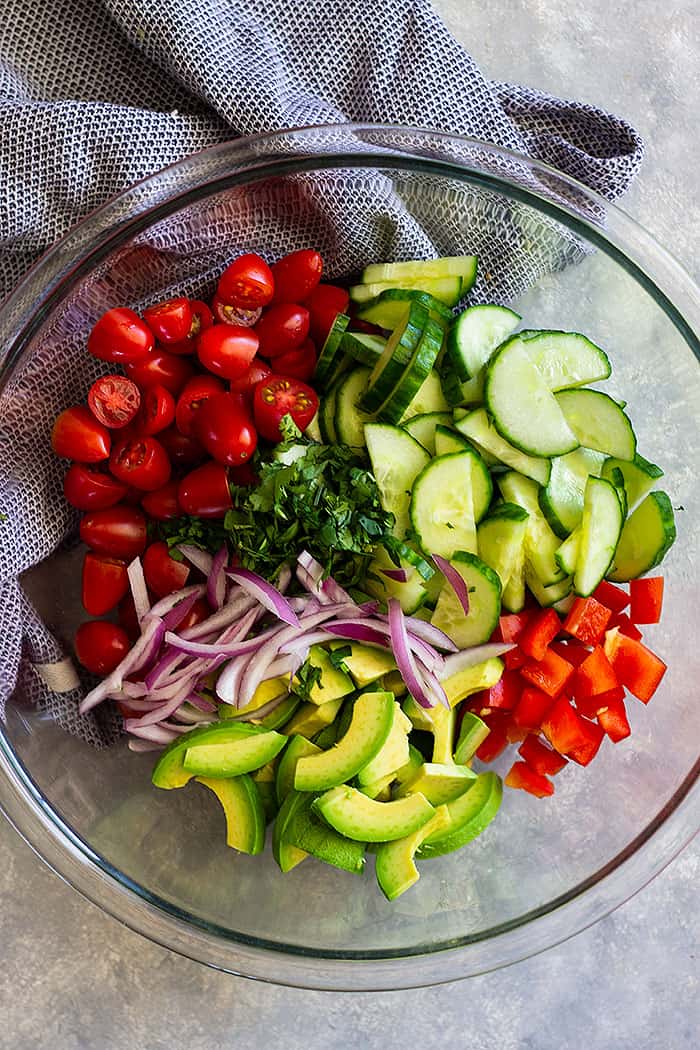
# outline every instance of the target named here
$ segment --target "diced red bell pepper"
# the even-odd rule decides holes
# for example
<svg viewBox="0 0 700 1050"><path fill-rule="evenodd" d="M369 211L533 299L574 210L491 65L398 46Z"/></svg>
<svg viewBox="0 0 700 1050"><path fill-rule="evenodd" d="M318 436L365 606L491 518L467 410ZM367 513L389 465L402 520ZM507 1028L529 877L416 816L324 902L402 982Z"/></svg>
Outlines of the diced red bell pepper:
<svg viewBox="0 0 700 1050"><path fill-rule="evenodd" d="M597 722L614 744L632 735L627 715L624 700L609 693L610 698L597 714Z"/></svg>
<svg viewBox="0 0 700 1050"><path fill-rule="evenodd" d="M639 641L626 637L617 628L606 632L604 650L620 682L636 697L646 704L651 699L666 671L666 664L650 650Z"/></svg>
<svg viewBox="0 0 700 1050"><path fill-rule="evenodd" d="M505 750L508 745L508 741L505 729L497 725L491 725L489 735L482 743L476 751L476 757L481 761L485 763L489 763L493 761Z"/></svg>
<svg viewBox="0 0 700 1050"><path fill-rule="evenodd" d="M658 623L661 616L663 598L664 582L663 577L647 578L630 580L630 618L634 624L651 624Z"/></svg>
<svg viewBox="0 0 700 1050"><path fill-rule="evenodd" d="M505 779L505 785L512 788L524 790L538 798L550 796L554 793L554 785L544 776L534 770L524 761L518 761L512 766Z"/></svg>
<svg viewBox="0 0 700 1050"><path fill-rule="evenodd" d="M512 712L505 725L506 736L510 744L523 742L529 734L529 730L519 725L515 720Z"/></svg>
<svg viewBox="0 0 700 1050"><path fill-rule="evenodd" d="M612 615L612 611L592 597L587 598L576 598L563 624L563 630L586 645L595 646L602 640L606 628Z"/></svg>
<svg viewBox="0 0 700 1050"><path fill-rule="evenodd" d="M571 689L574 697L592 697L616 688L620 683L602 647L597 645L576 670Z"/></svg>
<svg viewBox="0 0 700 1050"><path fill-rule="evenodd" d="M561 754L569 755L578 748L582 748L586 745L588 738L586 726L590 724L575 711L567 697L561 695L555 701L542 723L542 731L554 749Z"/></svg>
<svg viewBox="0 0 700 1050"><path fill-rule="evenodd" d="M642 640L642 633L635 625L625 612L614 614L609 622L608 629L616 627L620 630L620 632L628 637L638 640Z"/></svg>
<svg viewBox="0 0 700 1050"><path fill-rule="evenodd" d="M533 730L539 729L543 719L552 703L552 698L540 690L532 686L525 686L521 698L512 716L515 723L525 729Z"/></svg>
<svg viewBox="0 0 700 1050"><path fill-rule="evenodd" d="M520 648L516 646L502 655L501 659L503 660L506 670L516 670L523 666L528 659L526 655Z"/></svg>
<svg viewBox="0 0 700 1050"><path fill-rule="evenodd" d="M549 648L541 661L530 661L523 666L520 672L522 677L552 697L558 696L574 672L574 666Z"/></svg>
<svg viewBox="0 0 700 1050"><path fill-rule="evenodd" d="M550 643L561 630L561 621L555 609L544 609L530 620L518 636L518 646L532 659L541 660L544 656Z"/></svg>
<svg viewBox="0 0 700 1050"><path fill-rule="evenodd" d="M576 667L578 666L588 657L590 650L576 640L564 642L551 642L550 649Z"/></svg>
<svg viewBox="0 0 700 1050"><path fill-rule="evenodd" d="M593 593L593 597L599 602L614 612L620 612L626 608L630 601L629 595L624 590L608 581L603 579Z"/></svg>
<svg viewBox="0 0 700 1050"><path fill-rule="evenodd" d="M534 771L542 775L555 775L567 765L567 759L546 745L536 736L529 734L518 750L521 756Z"/></svg>
<svg viewBox="0 0 700 1050"><path fill-rule="evenodd" d="M608 704L624 701L625 691L622 686L619 686L609 691L590 697L575 697L576 708L583 716L592 720L598 717L599 711L605 708Z"/></svg>
<svg viewBox="0 0 700 1050"><path fill-rule="evenodd" d="M600 725L585 719L581 719L583 736L584 738L581 744L568 752L568 756L577 763L584 766L589 764L598 751L605 735L604 731Z"/></svg>
<svg viewBox="0 0 700 1050"><path fill-rule="evenodd" d="M499 623L494 636L494 640L510 643L517 641L519 635L532 617L532 612L528 609L521 612L499 616Z"/></svg>

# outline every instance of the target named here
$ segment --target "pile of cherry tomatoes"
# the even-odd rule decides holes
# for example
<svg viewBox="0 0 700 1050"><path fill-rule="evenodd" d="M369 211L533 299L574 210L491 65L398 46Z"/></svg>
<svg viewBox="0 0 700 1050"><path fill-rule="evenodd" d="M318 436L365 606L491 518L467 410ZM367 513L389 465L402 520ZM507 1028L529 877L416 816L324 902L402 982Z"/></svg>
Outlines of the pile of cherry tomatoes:
<svg viewBox="0 0 700 1050"><path fill-rule="evenodd" d="M124 370L98 378L87 394L87 404L66 408L55 421L51 438L55 453L72 461L63 481L66 500L84 513L79 535L88 548L83 567L82 602L90 616L101 617L118 607L120 624L94 620L81 625L76 635L77 658L91 671L105 675L123 658L138 630L127 578L128 561L141 555L147 586L157 598L183 587L191 569L170 557L165 542L148 542L148 523L185 515L221 518L232 505L229 484L253 484L256 479L249 463L260 438L271 443L280 440L279 422L286 413L304 430L318 410L318 396L307 382L313 374L318 353L337 314L348 310L347 290L320 282L323 266L319 252L303 249L282 258L271 267L256 253L239 256L224 270L211 303L179 297L147 307L142 317L124 306L111 309L98 320L87 341L89 353ZM210 613L204 598L189 612L194 624Z"/></svg>

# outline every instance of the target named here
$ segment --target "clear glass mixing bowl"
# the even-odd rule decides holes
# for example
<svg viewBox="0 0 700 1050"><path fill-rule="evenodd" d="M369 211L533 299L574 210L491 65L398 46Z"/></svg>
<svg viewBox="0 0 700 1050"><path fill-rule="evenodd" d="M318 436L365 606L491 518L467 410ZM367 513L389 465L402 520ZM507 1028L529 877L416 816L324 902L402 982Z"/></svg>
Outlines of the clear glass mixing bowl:
<svg viewBox="0 0 700 1050"><path fill-rule="evenodd" d="M545 166L477 142L417 130L375 127L326 127L235 141L198 154L132 188L86 219L43 258L4 306L0 319L0 413L26 363L58 337L86 330L107 307L164 299L174 285L206 291L229 257L251 247L276 256L276 229L299 245L314 245L330 261L328 276L348 275L371 259L406 257L432 241L440 255L477 251L482 258L480 295L510 283L523 289L514 304L530 327L581 330L609 350L615 367L611 390L627 398L642 452L665 467L664 485L678 510L678 540L666 561L667 596L663 624L649 631L651 643L669 662L669 671L650 707L631 701L632 739L616 746L606 745L589 769L569 769L557 779L555 798L541 802L521 792L507 792L501 814L484 835L462 852L422 864L420 885L392 904L383 899L370 872L360 879L310 861L283 877L270 857L237 856L224 845L222 815L199 787L164 793L150 787L151 756L131 754L122 743L100 753L68 735L15 694L0 734L0 802L9 819L49 865L87 897L130 927L180 953L228 971L299 986L361 990L423 985L470 975L518 960L570 936L617 906L653 877L691 837L700 822L700 793L697 782L700 731L697 560L700 511L697 482L698 444L700 296L690 278L660 246L621 211ZM64 549L26 574L25 584L47 622L67 641L81 617L77 585L80 550ZM82 395L69 371L50 376L69 405ZM37 390L36 413L42 420L42 397Z"/></svg>

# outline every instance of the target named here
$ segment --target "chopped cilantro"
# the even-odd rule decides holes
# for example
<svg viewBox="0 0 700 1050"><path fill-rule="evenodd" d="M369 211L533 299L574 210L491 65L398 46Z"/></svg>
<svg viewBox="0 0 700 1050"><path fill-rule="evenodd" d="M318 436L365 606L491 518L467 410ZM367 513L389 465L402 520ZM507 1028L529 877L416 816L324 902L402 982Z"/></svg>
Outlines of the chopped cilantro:
<svg viewBox="0 0 700 1050"><path fill-rule="evenodd" d="M322 671L321 667L313 664L307 659L296 674L293 685L293 692L304 700L308 701L313 688L317 683L320 689L324 688L321 679Z"/></svg>

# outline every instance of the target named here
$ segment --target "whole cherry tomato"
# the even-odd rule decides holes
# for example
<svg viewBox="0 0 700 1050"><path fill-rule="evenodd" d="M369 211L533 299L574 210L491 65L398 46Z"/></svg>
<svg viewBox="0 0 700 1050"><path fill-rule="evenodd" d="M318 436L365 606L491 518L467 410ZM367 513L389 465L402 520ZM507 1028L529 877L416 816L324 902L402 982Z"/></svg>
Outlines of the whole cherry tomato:
<svg viewBox="0 0 700 1050"><path fill-rule="evenodd" d="M180 342L189 336L192 324L192 310L190 302L186 297L177 297L156 304L144 310L143 319L151 330L158 341L167 344Z"/></svg>
<svg viewBox="0 0 700 1050"><path fill-rule="evenodd" d="M140 317L130 309L119 307L108 311L97 321L88 338L87 348L92 355L102 360L126 365L142 358L154 348L154 338L152 332Z"/></svg>
<svg viewBox="0 0 700 1050"><path fill-rule="evenodd" d="M179 468L192 467L206 458L206 452L194 436L182 434L174 425L158 434L158 439L165 449L174 467Z"/></svg>
<svg viewBox="0 0 700 1050"><path fill-rule="evenodd" d="M178 355L188 355L196 352L196 340L201 332L212 326L213 322L213 313L207 304L200 300L190 300L190 305L192 316L190 330L184 339L176 343L168 342L168 352Z"/></svg>
<svg viewBox="0 0 700 1050"><path fill-rule="evenodd" d="M109 428L122 428L133 420L139 410L141 396L137 386L132 380L120 375L102 376L92 384L88 394L88 406L98 421Z"/></svg>
<svg viewBox="0 0 700 1050"><path fill-rule="evenodd" d="M159 384L148 388L144 392L141 409L137 422L139 435L152 436L162 431L172 424L175 418L175 399L172 393L162 385Z"/></svg>
<svg viewBox="0 0 700 1050"><path fill-rule="evenodd" d="M310 314L308 308L292 303L280 303L272 306L265 311L254 329L259 339L259 353L264 357L271 359L301 346L308 336L310 323Z"/></svg>
<svg viewBox="0 0 700 1050"><path fill-rule="evenodd" d="M178 500L183 513L206 518L223 518L226 512L233 507L228 481L228 471L226 467L213 461L206 463L187 474L179 483L178 492Z"/></svg>
<svg viewBox="0 0 700 1050"><path fill-rule="evenodd" d="M222 273L217 286L217 295L224 303L249 309L255 309L267 305L272 298L274 289L273 275L267 263L256 253L248 253L238 257Z"/></svg>
<svg viewBox="0 0 700 1050"><path fill-rule="evenodd" d="M231 393L242 397L246 405L252 409L252 399L255 386L261 381L271 375L272 371L268 365L262 360L257 357L253 360L245 374L237 379L230 381L229 387Z"/></svg>
<svg viewBox="0 0 700 1050"><path fill-rule="evenodd" d="M311 316L310 333L317 346L321 347L325 341L336 317L340 313L347 313L349 302L349 295L347 290L331 284L319 284L312 292L305 304L308 308Z"/></svg>
<svg viewBox="0 0 700 1050"><path fill-rule="evenodd" d="M191 607L187 614L177 627L179 633L190 627L197 625L212 615L212 610L205 598L199 598Z"/></svg>
<svg viewBox="0 0 700 1050"><path fill-rule="evenodd" d="M141 630L134 603L132 595L128 592L121 600L118 605L118 620L120 625L126 632L130 640L134 640L139 637Z"/></svg>
<svg viewBox="0 0 700 1050"><path fill-rule="evenodd" d="M83 406L75 406L60 413L52 427L51 442L54 451L58 456L86 463L96 463L110 457L111 437L109 431L102 423L98 422L89 410Z"/></svg>
<svg viewBox="0 0 700 1050"><path fill-rule="evenodd" d="M224 384L212 375L198 375L190 379L182 391L177 401L175 415L177 429L183 434L191 436L194 432L193 427L195 416L207 399L217 394L224 392Z"/></svg>
<svg viewBox="0 0 700 1050"><path fill-rule="evenodd" d="M91 616L101 616L113 609L129 590L129 582L126 563L122 560L98 554L87 552L83 563L82 582L82 605Z"/></svg>
<svg viewBox="0 0 700 1050"><path fill-rule="evenodd" d="M92 620L81 625L76 632L75 649L78 660L85 668L95 674L104 676L113 671L126 655L130 647L129 639L123 628L116 624L101 620Z"/></svg>
<svg viewBox="0 0 700 1050"><path fill-rule="evenodd" d="M161 540L149 545L143 556L143 568L147 586L159 597L164 597L184 587L191 570L184 562L175 560L170 554L167 544Z"/></svg>
<svg viewBox="0 0 700 1050"><path fill-rule="evenodd" d="M253 403L255 424L260 435L272 442L278 442L283 439L278 425L286 413L290 415L297 426L303 431L310 423L318 408L318 397L313 389L299 380L278 375L274 375L258 385L255 390Z"/></svg>
<svg viewBox="0 0 700 1050"><path fill-rule="evenodd" d="M127 494L127 486L119 482L109 474L103 473L84 464L74 463L68 470L64 478L63 487L64 495L68 503L80 510L96 510L114 506Z"/></svg>
<svg viewBox="0 0 700 1050"><path fill-rule="evenodd" d="M223 379L234 379L244 374L258 350L258 337L252 329L241 326L225 324L218 324L202 333L198 341L198 356L202 365L211 372Z"/></svg>
<svg viewBox="0 0 700 1050"><path fill-rule="evenodd" d="M155 437L141 437L123 441L116 445L110 457L110 470L117 479L143 491L153 491L161 487L169 480L171 471L170 461L163 445Z"/></svg>
<svg viewBox="0 0 700 1050"><path fill-rule="evenodd" d="M212 308L215 318L222 323L250 327L254 326L258 321L262 313L262 308L249 309L225 303L216 293L212 300Z"/></svg>
<svg viewBox="0 0 700 1050"><path fill-rule="evenodd" d="M149 517L156 520L165 520L179 516L182 512L177 499L178 481L171 480L160 488L143 496L141 503L144 510Z"/></svg>
<svg viewBox="0 0 700 1050"><path fill-rule="evenodd" d="M176 397L194 373L194 369L191 363L184 358L155 348L149 354L137 361L126 365L126 371L130 378L143 390L151 386L162 385Z"/></svg>
<svg viewBox="0 0 700 1050"><path fill-rule="evenodd" d="M274 281L274 291L273 302L300 303L307 299L320 281L323 268L322 258L318 252L308 249L293 252L283 257L271 267Z"/></svg>
<svg viewBox="0 0 700 1050"><path fill-rule="evenodd" d="M142 553L146 547L147 537L146 521L142 512L134 507L120 505L114 507L85 513L80 523L80 539L96 553L130 561Z"/></svg>
<svg viewBox="0 0 700 1050"><path fill-rule="evenodd" d="M217 462L229 466L238 465L250 459L257 446L257 438L251 414L242 402L240 396L229 393L222 393L209 398L202 406L195 418L196 435L204 447Z"/></svg>
<svg viewBox="0 0 700 1050"><path fill-rule="evenodd" d="M311 339L307 339L300 347L279 356L274 361L275 369L278 374L303 380L309 380L315 371L317 357L315 345Z"/></svg>

